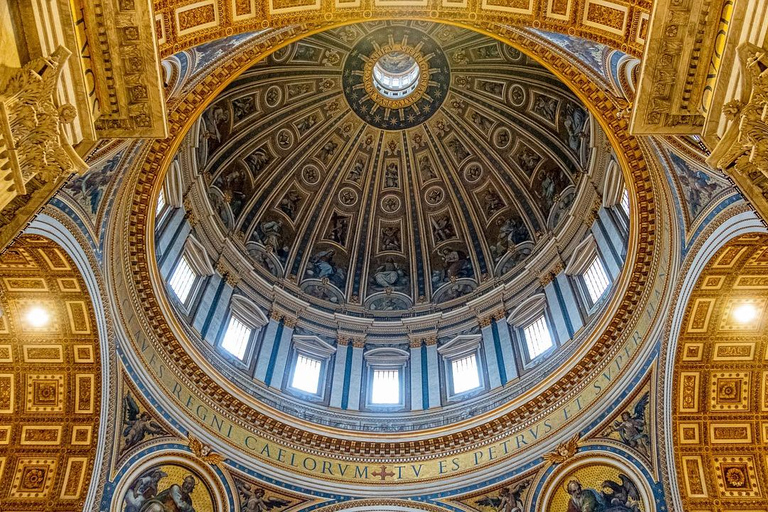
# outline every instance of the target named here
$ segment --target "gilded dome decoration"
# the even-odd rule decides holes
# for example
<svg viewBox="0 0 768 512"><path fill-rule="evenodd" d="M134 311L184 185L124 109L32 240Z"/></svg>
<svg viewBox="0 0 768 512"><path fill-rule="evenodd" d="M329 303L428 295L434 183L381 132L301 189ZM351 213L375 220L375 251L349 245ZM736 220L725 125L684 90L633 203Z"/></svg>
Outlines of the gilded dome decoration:
<svg viewBox="0 0 768 512"><path fill-rule="evenodd" d="M263 279L279 283L321 308L371 315L410 315L450 309L515 277L535 248L567 234L568 214L578 203L592 203L582 178L588 170L590 149L595 131L585 107L559 80L522 52L471 31L427 22L388 23L380 22L347 26L310 37L279 50L234 81L203 114L196 149L198 164L210 186L207 197L221 227L235 236ZM385 70L391 80L405 80L388 96L376 73Z"/></svg>
<svg viewBox="0 0 768 512"><path fill-rule="evenodd" d="M624 263L629 235L628 205L622 206L622 173L604 133L575 94L553 74L525 53L470 30L435 23L410 21L357 23L310 36L280 49L245 70L210 103L182 141L167 179L165 196L183 207L170 213L159 209L155 239L158 266L167 296L192 346L228 380L259 402L311 424L353 431L412 431L460 422L496 409L540 383L585 344L611 298ZM379 382L387 381L391 394L376 391Z"/></svg>
<svg viewBox="0 0 768 512"><path fill-rule="evenodd" d="M429 34L409 26L386 26L370 32L358 40L344 62L342 85L346 99L353 111L368 124L386 130L399 130L416 126L438 111L447 94L450 80L448 63L441 47Z"/></svg>

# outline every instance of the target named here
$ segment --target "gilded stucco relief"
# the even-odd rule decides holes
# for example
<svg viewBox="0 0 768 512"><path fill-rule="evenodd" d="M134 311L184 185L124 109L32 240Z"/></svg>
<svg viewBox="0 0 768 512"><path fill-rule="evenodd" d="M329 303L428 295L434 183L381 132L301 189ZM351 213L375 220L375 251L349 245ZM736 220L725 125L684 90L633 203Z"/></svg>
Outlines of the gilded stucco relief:
<svg viewBox="0 0 768 512"><path fill-rule="evenodd" d="M42 237L25 235L14 242L0 257L0 385L0 510L39 510L66 511L82 508L90 484L97 444L101 395L100 351L93 307L84 281L73 261L58 245Z"/></svg>
<svg viewBox="0 0 768 512"><path fill-rule="evenodd" d="M728 243L713 256L699 278L688 302L677 347L673 393L673 433L676 470L683 504L686 510L755 510L766 507L766 452L763 440L766 433L766 386L764 366L766 351L764 340L768 258L765 235L745 235Z"/></svg>

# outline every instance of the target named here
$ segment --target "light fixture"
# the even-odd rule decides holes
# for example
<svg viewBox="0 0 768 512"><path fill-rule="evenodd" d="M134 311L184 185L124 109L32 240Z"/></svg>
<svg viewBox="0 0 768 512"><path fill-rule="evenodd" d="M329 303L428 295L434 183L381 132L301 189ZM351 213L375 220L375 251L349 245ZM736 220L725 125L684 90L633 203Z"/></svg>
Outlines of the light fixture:
<svg viewBox="0 0 768 512"><path fill-rule="evenodd" d="M739 305L734 309L732 313L735 320L739 323L745 324L750 322L754 320L757 316L758 312L756 308L753 304L749 303L744 303Z"/></svg>
<svg viewBox="0 0 768 512"><path fill-rule="evenodd" d="M29 325L35 328L40 328L45 326L50 320L50 316L47 310L39 306L34 306L27 311L26 316L26 320Z"/></svg>

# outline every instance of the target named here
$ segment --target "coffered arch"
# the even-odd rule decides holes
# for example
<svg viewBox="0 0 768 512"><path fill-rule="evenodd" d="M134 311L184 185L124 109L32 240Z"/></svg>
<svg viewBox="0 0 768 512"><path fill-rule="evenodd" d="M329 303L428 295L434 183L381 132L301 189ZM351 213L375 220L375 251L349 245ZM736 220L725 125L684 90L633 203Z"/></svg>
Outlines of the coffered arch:
<svg viewBox="0 0 768 512"><path fill-rule="evenodd" d="M99 420L102 402L102 357L96 318L87 283L73 259L57 244L39 235L25 235L17 240L0 258L0 385L0 508L6 510L30 506L65 511L84 507L100 444Z"/></svg>
<svg viewBox="0 0 768 512"><path fill-rule="evenodd" d="M191 3L185 0L157 1L154 4L157 38L162 57L196 45L241 33L300 24L311 30L319 30L353 22L401 18L453 22L480 27L500 26L511 27L529 27L571 35L610 46L635 56L641 56L648 27L652 2L641 0L626 2L599 0L578 1L574 0L516 0L512 2L497 0L484 0L477 2L461 0L200 0Z"/></svg>
<svg viewBox="0 0 768 512"><path fill-rule="evenodd" d="M766 353L765 335L768 325L765 314L768 301L768 262L768 236L759 233L741 235L726 244L708 261L691 292L686 305L675 354L671 397L672 425L670 435L674 449L674 462L679 494L684 510L720 510L743 507L764 507L768 501L766 494L766 449L764 441L768 428L765 361Z"/></svg>

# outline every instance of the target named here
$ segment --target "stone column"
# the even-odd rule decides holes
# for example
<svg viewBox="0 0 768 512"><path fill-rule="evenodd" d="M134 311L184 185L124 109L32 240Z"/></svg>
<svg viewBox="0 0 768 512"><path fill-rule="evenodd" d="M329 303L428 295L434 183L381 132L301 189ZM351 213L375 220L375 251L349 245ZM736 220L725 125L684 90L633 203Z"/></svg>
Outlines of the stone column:
<svg viewBox="0 0 768 512"><path fill-rule="evenodd" d="M583 324L574 289L570 280L563 270L561 265L552 272L543 277L540 281L544 288L546 299L558 340L562 343L572 338L574 334Z"/></svg>
<svg viewBox="0 0 768 512"><path fill-rule="evenodd" d="M500 347L503 361L503 366L506 376L506 380L502 382L502 385L518 377L517 364L515 358L515 352L511 337L508 323L506 321L506 313L504 309L499 309L493 313L493 322L491 325L494 337Z"/></svg>
<svg viewBox="0 0 768 512"><path fill-rule="evenodd" d="M231 272L223 272L222 277L223 283L210 299L212 302L210 306L206 308L202 308L202 302L198 307L198 311L205 310L206 316L200 332L204 339L213 344L216 342L224 322L227 316L231 298L239 280L238 276ZM217 266L217 271L221 272L221 268Z"/></svg>
<svg viewBox="0 0 768 512"><path fill-rule="evenodd" d="M365 343L365 339L360 338L356 338L352 340L353 351L352 349L352 361L350 371L347 405L347 409L352 410L359 410L360 406L361 392L361 385L363 370L363 354Z"/></svg>
<svg viewBox="0 0 768 512"><path fill-rule="evenodd" d="M329 371L332 371L331 381L330 407L341 408L343 399L347 360L349 355L349 339L339 335L337 342L337 350L335 354L335 360L332 370L329 367Z"/></svg>
<svg viewBox="0 0 768 512"><path fill-rule="evenodd" d="M598 220L602 225L607 233L609 242L613 248L613 252L620 259L620 265L622 264L626 253L627 238L624 234L622 227L617 222L615 216L605 208L601 208L598 212Z"/></svg>
<svg viewBox="0 0 768 512"><path fill-rule="evenodd" d="M604 209L599 202L592 210L587 217L586 221L588 226L590 226L598 249L602 255L605 265L605 269L612 282L619 274L624 263L611 242L611 234L605 226L600 217L600 211Z"/></svg>
<svg viewBox="0 0 768 512"><path fill-rule="evenodd" d="M158 255L158 260L161 265L171 256L168 253L174 239L178 236L178 232L181 224L185 218L185 213L183 208L175 208L168 213L169 217L163 225L161 229L156 232L156 251ZM176 258L171 257L172 260Z"/></svg>
<svg viewBox="0 0 768 512"><path fill-rule="evenodd" d="M410 388L411 410L422 410L424 407L423 401L422 372L422 339L412 339L410 343Z"/></svg>
<svg viewBox="0 0 768 512"><path fill-rule="evenodd" d="M282 332L284 328L282 321L282 315L278 312L273 310L270 315L270 319L265 332L257 357L257 361L254 379L266 383L266 378L276 341L278 336L282 337Z"/></svg>
<svg viewBox="0 0 768 512"><path fill-rule="evenodd" d="M578 305L577 296L578 290L575 289L572 279L566 273L562 272L557 275L553 281L553 290L559 303L557 308L560 312L569 330L569 340L583 325L582 313Z"/></svg>
<svg viewBox="0 0 768 512"><path fill-rule="evenodd" d="M180 209L174 213L173 224L170 224L157 244L163 244L164 251L161 258L160 265L160 271L162 276L168 280L173 269L178 260L179 255L182 251L187 238L191 230L191 226L188 221L188 216L183 209Z"/></svg>

